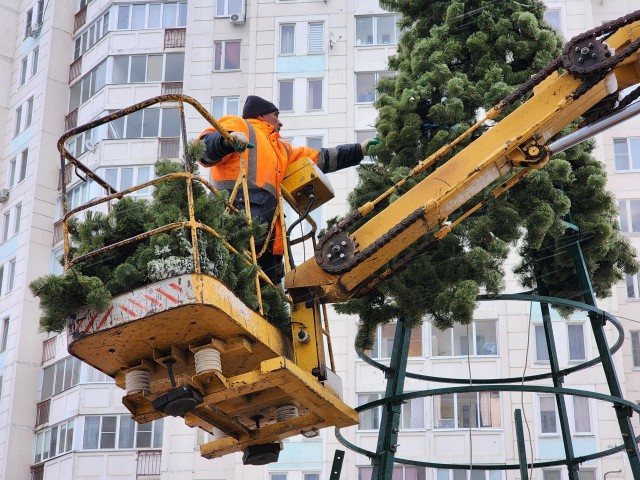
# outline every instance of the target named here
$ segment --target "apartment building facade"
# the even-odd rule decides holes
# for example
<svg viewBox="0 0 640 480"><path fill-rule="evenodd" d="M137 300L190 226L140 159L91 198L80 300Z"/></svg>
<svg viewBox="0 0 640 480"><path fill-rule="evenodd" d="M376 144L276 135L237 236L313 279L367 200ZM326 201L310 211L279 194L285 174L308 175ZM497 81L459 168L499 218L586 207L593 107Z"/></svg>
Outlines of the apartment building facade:
<svg viewBox="0 0 640 480"><path fill-rule="evenodd" d="M43 335L38 329L39 307L27 284L46 273L61 273L61 181L65 182L70 209L104 193L68 169L61 178L56 143L63 131L140 101L166 93L187 93L207 107L215 117L241 112L245 95L258 94L279 104L285 138L295 144L319 147L364 140L375 131L375 81L388 74L387 58L395 52L398 36L397 15L381 9L375 0L198 0L178 1L48 0L20 1L0 0L0 20L6 39L0 46L0 122L2 126L0 216L0 479L230 479L313 480L329 477L335 449L344 449L329 429L314 439L296 438L286 441L279 462L262 467L243 466L240 454L213 460L201 459L198 448L209 436L169 417L142 425L134 423L120 401L123 394L108 377L68 355L66 335ZM528 454L538 460L554 459L563 451L557 409L553 396L501 392L488 394L453 394L412 400L403 406L398 456L475 466L472 471L397 465L393 479L490 480L518 478L516 473L483 470L481 464L518 462L512 410L522 408L529 429ZM515 377L549 370L538 307L523 303L491 302L479 304L473 325L440 332L427 323L413 332L407 370L435 377ZM157 157L179 158L180 117L175 104L163 104L70 139L66 148L120 191L151 179ZM637 248L639 227L639 121L633 120L598 137L598 156L607 166L610 187L619 197L622 227ZM353 347L358 320L332 313L331 329L334 353L347 404L358 405L380 397L385 389L384 375L358 358ZM640 324L637 320L640 278L631 276L598 306L620 316L627 338L614 363L627 400L640 400ZM611 405L580 397L566 399L576 454L585 454L620 444L620 434ZM634 9L633 2L548 1L548 17L567 38ZM573 365L598 355L587 318L577 314L569 320L552 317L561 365ZM358 179L354 168L330 176L337 198L313 215L318 224L347 211L346 196ZM580 480L632 477L624 454L583 464ZM374 451L381 417L379 408L362 414L360 425L342 432L350 441ZM603 371L591 369L566 379L567 386L608 393ZM364 480L370 477L370 459L348 451L340 478ZM371 357L385 363L390 358L394 325L381 327ZM188 137L195 137L206 126L200 115L186 109ZM533 479L565 480L567 471L554 467L534 472ZM409 380L406 391L443 387L441 383ZM520 291L516 281L509 278L507 291Z"/></svg>

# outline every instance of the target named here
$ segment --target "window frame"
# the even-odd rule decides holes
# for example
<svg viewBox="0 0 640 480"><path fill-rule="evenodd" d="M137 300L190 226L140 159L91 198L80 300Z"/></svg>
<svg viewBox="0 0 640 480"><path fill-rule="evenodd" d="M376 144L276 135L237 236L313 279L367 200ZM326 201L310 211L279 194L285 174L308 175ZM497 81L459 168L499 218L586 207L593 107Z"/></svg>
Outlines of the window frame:
<svg viewBox="0 0 640 480"><path fill-rule="evenodd" d="M579 322L566 322L567 332L567 353L569 362L581 362L587 360L587 343L585 333L585 323ZM573 345L571 331L577 329L575 328L580 328L580 336L582 352L583 353L582 357L574 357L575 353L572 348Z"/></svg>
<svg viewBox="0 0 640 480"><path fill-rule="evenodd" d="M296 22L284 22L279 24L279 41L278 56L294 56L296 53L296 43L295 39L296 33ZM291 39L290 52L288 47L286 51L283 50L285 46L289 47L288 42L284 42L284 37L285 29L289 28L293 29L292 30L291 34Z"/></svg>
<svg viewBox="0 0 640 480"><path fill-rule="evenodd" d="M322 112L326 110L325 103L325 86L324 77L306 77L306 112L312 113L317 112ZM318 108L314 104L316 97L316 93L311 84L315 85L319 84L321 88L320 93L320 100L321 104Z"/></svg>
<svg viewBox="0 0 640 480"><path fill-rule="evenodd" d="M217 120L223 116L230 115L240 116L240 96L212 96L211 99L211 113ZM229 107L230 102L235 102L235 109ZM216 101L221 102L221 108L215 105Z"/></svg>
<svg viewBox="0 0 640 480"><path fill-rule="evenodd" d="M237 72L242 70L242 41L238 39L231 39L229 40L218 40L214 41L214 53L213 72ZM233 44L238 44L238 68L226 68L227 60L227 46ZM219 45L220 51L220 59L217 58L217 51ZM219 68L216 67L219 60Z"/></svg>
<svg viewBox="0 0 640 480"><path fill-rule="evenodd" d="M559 418L557 405L555 395L551 394L541 394L537 396L537 412L539 423L539 435L542 437L556 437L560 435L559 424ZM554 425L555 431L543 431L544 427L542 404L542 399L550 399L552 403L553 407ZM545 412L550 412L550 410L545 410Z"/></svg>
<svg viewBox="0 0 640 480"><path fill-rule="evenodd" d="M397 45L401 32L401 31L398 25L401 15L394 13L387 13L385 14L361 15L356 15L354 19L355 24L354 27L354 45L356 48L369 47L375 47L391 45ZM395 26L394 33L394 37L393 41L378 43L377 44L379 33L379 19L393 17ZM371 21L371 43L367 42L363 42L358 38L360 33L358 25L358 21L364 20L369 18Z"/></svg>
<svg viewBox="0 0 640 480"><path fill-rule="evenodd" d="M126 415L110 414L112 415L83 415L82 444L79 450L86 451L111 451L134 450L154 450L161 449L163 441L162 436L164 429L164 423L162 418L151 421L144 424L139 424L133 420L130 416ZM127 421L133 426L131 446L120 446L126 440L123 436L123 421ZM149 433L149 446L139 446L140 433ZM97 431L87 431L88 419L92 419L94 425L95 419L99 419ZM97 447L86 446L85 444L89 442L92 444L97 441ZM111 420L116 419L112 429ZM151 430L146 430L149 426ZM104 429L108 426L108 430Z"/></svg>
<svg viewBox="0 0 640 480"><path fill-rule="evenodd" d="M640 369L640 330L630 330L630 338L632 367L635 369Z"/></svg>
<svg viewBox="0 0 640 480"><path fill-rule="evenodd" d="M375 360L389 360L391 357L391 353L395 331L397 327L397 322L391 322L387 324L377 326L374 340L374 344L371 349L365 350L366 355ZM420 359L427 357L425 350L424 330L422 325L418 325L411 329L411 334L408 358ZM420 355L411 355L412 348L415 348L416 344L419 344L420 350ZM391 340L391 348L389 349L384 348L383 341L390 338ZM384 351L389 350L389 356L385 356ZM394 327L392 331L386 332L390 327ZM384 333L391 333L388 336ZM414 337L414 334L419 336Z"/></svg>
<svg viewBox="0 0 640 480"><path fill-rule="evenodd" d="M489 318L485 319L475 319L468 325L471 329L470 333L473 339L470 344L467 338L467 344L473 346L473 353L469 352L468 356L475 358L484 358L499 357L500 353L499 328L499 323L497 319ZM447 355L439 355L433 344L434 337L437 337L438 347L440 344L440 337L433 334L436 330L441 334L446 333L439 330L431 323L430 348L431 358L462 358L467 357L467 353L462 353L462 347L460 354L456 354L456 341L461 338L455 337L455 326L446 330L449 334L449 342L448 346L451 354ZM493 323L495 342L484 342L482 346L491 344L495 344L495 353L477 354L479 335L478 337L477 326L481 323Z"/></svg>
<svg viewBox="0 0 640 480"><path fill-rule="evenodd" d="M73 450L73 440L75 428L75 419L72 418L41 430L36 433L34 457L34 463L40 463L44 461L69 452ZM48 456L44 456L45 440L47 437L49 440L46 452ZM52 434L55 429L55 442ZM52 446L56 451L52 453Z"/></svg>
<svg viewBox="0 0 640 480"><path fill-rule="evenodd" d="M420 398L411 399L401 407L400 420L399 428L404 431L423 431L427 429L426 412L427 414L425 397L418 397ZM367 421L369 416L373 416L373 420L370 424L378 426L371 428L360 428L360 420L357 426L358 432L378 431L380 427L380 423L382 418L382 406L378 406L359 413ZM422 418L418 418L418 422L419 426L411 426L412 415L406 413L405 405L413 405L413 402L422 402ZM377 392L359 392L355 395L359 406L382 398L385 393ZM408 420L409 425L405 424ZM414 408L410 406L409 409Z"/></svg>
<svg viewBox="0 0 640 480"><path fill-rule="evenodd" d="M640 172L640 137L622 137L618 138L613 138L613 147L614 173L629 173ZM626 168L619 168L621 162L618 160L623 160L626 164ZM634 162L634 148L638 152L638 157ZM619 150L624 144L624 151ZM634 147L636 143L638 147Z"/></svg>

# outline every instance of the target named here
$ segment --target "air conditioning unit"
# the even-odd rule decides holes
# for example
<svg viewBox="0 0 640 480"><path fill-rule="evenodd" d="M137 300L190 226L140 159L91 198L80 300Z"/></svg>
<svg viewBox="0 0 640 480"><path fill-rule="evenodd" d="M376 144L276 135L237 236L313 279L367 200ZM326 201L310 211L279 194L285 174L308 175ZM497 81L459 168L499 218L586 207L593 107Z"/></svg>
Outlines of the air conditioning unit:
<svg viewBox="0 0 640 480"><path fill-rule="evenodd" d="M5 203L8 201L9 197L9 189L3 188L1 189L0 190L0 203Z"/></svg>
<svg viewBox="0 0 640 480"><path fill-rule="evenodd" d="M244 24L245 20L245 14L244 12L242 13L237 13L231 14L229 18L232 25L240 25Z"/></svg>

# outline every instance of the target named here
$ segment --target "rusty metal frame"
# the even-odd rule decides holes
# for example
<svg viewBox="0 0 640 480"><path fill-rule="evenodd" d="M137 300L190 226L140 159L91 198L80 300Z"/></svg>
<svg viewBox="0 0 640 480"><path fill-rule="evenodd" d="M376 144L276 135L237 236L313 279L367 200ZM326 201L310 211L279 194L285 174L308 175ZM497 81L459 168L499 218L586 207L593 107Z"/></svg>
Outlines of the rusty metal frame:
<svg viewBox="0 0 640 480"><path fill-rule="evenodd" d="M107 191L107 195L90 201L72 210L68 209L66 184L61 181L61 189L63 213L63 231L65 262L65 270L91 258L125 245L141 241L158 234L180 228L190 229L194 267L194 273L200 273L200 255L197 239L197 231L201 230L221 240L227 249L233 253L241 253L246 265L257 265L255 246L251 241L251 251L239 252L225 240L213 228L195 220L193 192L193 182L198 182L215 195L223 195L210 182L192 172L186 155L187 141L184 110L185 102L190 105L225 138L232 141L231 136L203 106L192 97L180 94L168 94L151 98L69 130L62 135L56 144L60 154L62 176L68 163L74 166L78 177L83 181L92 180ZM65 144L70 138L156 104L176 101L179 109L181 126L180 131L183 148L184 167L185 171L166 175L125 190L119 191L76 158L67 149ZM176 179L182 179L186 182L189 217L187 221L174 222L144 233L126 239L74 258L70 258L70 244L68 220L81 212L105 203L109 209L111 202L142 189ZM266 274L258 267L255 279L260 314L263 310L259 287L261 282L274 285ZM239 182L246 188L246 177L242 161ZM228 199L224 201L230 211L239 212ZM246 209L247 225L251 224L250 211ZM84 178L77 172L83 172Z"/></svg>

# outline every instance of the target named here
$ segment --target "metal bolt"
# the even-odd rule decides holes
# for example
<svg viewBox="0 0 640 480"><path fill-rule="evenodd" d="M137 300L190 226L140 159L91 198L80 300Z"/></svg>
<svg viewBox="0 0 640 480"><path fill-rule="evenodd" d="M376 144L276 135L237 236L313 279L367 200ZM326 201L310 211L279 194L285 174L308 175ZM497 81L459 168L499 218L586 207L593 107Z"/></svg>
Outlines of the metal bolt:
<svg viewBox="0 0 640 480"><path fill-rule="evenodd" d="M583 55L587 55L589 52L589 48L585 47L583 47L580 52Z"/></svg>
<svg viewBox="0 0 640 480"><path fill-rule="evenodd" d="M591 56L591 58L596 58L596 54L594 53L592 53Z"/></svg>
<svg viewBox="0 0 640 480"><path fill-rule="evenodd" d="M580 57L578 60L579 63L583 63L584 60L583 57Z"/></svg>
<svg viewBox="0 0 640 480"><path fill-rule="evenodd" d="M343 240L341 243L342 246L346 246L347 244L347 242Z"/></svg>
<svg viewBox="0 0 640 480"><path fill-rule="evenodd" d="M345 257L345 254L343 253L341 253L340 256L341 259Z"/></svg>
<svg viewBox="0 0 640 480"><path fill-rule="evenodd" d="M339 245L334 245L332 248L333 252L337 253L337 251L338 253L341 249Z"/></svg>
<svg viewBox="0 0 640 480"><path fill-rule="evenodd" d="M576 46L575 48L575 52L580 52L580 48Z"/></svg>
<svg viewBox="0 0 640 480"><path fill-rule="evenodd" d="M593 43L589 43L588 46L589 48L593 48L594 44L593 46Z"/></svg>
<svg viewBox="0 0 640 480"><path fill-rule="evenodd" d="M327 258L330 259L332 258L332 254L330 252L328 255L327 253Z"/></svg>

